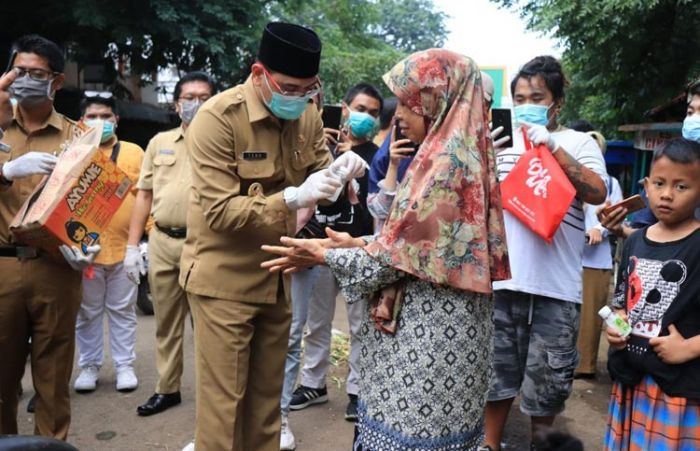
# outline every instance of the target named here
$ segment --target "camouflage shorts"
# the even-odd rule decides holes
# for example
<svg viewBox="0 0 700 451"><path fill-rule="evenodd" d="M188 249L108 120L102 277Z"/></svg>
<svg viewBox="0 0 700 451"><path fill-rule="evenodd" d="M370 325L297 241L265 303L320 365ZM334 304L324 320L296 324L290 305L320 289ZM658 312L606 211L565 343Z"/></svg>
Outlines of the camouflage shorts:
<svg viewBox="0 0 700 451"><path fill-rule="evenodd" d="M563 411L565 402L572 390L573 373L578 363L576 344L578 332L580 305L537 295L505 290L499 290L494 293L495 305L494 317L495 327L495 341L494 370L488 400L495 401L512 398L521 394L520 408L523 413L532 416L553 416Z"/></svg>

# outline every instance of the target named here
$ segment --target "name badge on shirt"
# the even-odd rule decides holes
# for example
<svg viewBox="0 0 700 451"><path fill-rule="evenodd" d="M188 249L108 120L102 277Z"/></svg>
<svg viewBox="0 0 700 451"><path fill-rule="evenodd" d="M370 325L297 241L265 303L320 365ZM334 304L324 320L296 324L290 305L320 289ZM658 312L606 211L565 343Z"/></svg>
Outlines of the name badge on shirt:
<svg viewBox="0 0 700 451"><path fill-rule="evenodd" d="M251 161L258 161L267 159L267 152L257 151L245 151L242 155L244 160Z"/></svg>
<svg viewBox="0 0 700 451"><path fill-rule="evenodd" d="M176 152L172 149L160 149L159 152L159 154L170 155L174 155L175 153Z"/></svg>

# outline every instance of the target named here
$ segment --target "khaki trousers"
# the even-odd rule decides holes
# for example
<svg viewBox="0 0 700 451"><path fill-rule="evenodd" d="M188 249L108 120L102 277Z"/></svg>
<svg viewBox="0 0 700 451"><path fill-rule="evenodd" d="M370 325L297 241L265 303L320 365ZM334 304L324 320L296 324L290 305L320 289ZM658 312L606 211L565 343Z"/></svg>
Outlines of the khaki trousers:
<svg viewBox="0 0 700 451"><path fill-rule="evenodd" d="M187 314L189 310L187 294L179 284L180 258L185 239L172 238L154 227L149 235L149 283L153 300L156 325L156 363L159 379L156 388L156 393L163 394L171 394L179 391L183 367L183 340Z"/></svg>
<svg viewBox="0 0 700 451"><path fill-rule="evenodd" d="M66 264L57 263L48 257L42 257L32 260L20 261L13 257L0 257L0 356L0 434L17 434L18 392L28 355L31 351L31 370L36 397L35 414L35 434L48 436L63 440L67 437L71 417L69 388L74 356L76 320L81 301L81 274L73 270Z"/></svg>
<svg viewBox="0 0 700 451"><path fill-rule="evenodd" d="M611 270L588 268L583 267L583 273L582 302L579 332L577 346L580 358L579 364L575 372L582 374L595 374L601 334L602 320L597 313L608 301Z"/></svg>
<svg viewBox="0 0 700 451"><path fill-rule="evenodd" d="M196 361L196 413L195 448L199 451L278 451L280 444L280 402L291 315L289 304L281 291L276 304L253 304L216 299L189 294L195 325L194 329Z"/></svg>

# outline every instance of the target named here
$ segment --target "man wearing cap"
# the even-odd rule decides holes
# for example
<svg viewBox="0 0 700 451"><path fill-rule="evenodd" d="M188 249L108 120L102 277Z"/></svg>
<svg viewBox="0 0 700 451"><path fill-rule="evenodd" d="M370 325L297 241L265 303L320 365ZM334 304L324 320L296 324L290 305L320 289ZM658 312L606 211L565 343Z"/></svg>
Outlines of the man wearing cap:
<svg viewBox="0 0 700 451"><path fill-rule="evenodd" d="M321 118L311 100L321 90L318 75L322 42L312 30L287 23L270 23L265 28L251 76L243 83L212 98L202 107L189 128L186 139L192 163L192 188L187 220L187 236L182 254L180 282L187 292L194 320L197 378L197 414L195 445L196 450L277 451L280 445L280 400L290 320L290 279L262 270L259 265L268 258L260 248L263 244L276 243L281 236L295 234L297 210L331 198L347 179L362 175L366 164L358 155L349 152L332 162L343 171L325 169L332 161L325 145ZM333 172L347 174L343 179L334 178Z"/></svg>

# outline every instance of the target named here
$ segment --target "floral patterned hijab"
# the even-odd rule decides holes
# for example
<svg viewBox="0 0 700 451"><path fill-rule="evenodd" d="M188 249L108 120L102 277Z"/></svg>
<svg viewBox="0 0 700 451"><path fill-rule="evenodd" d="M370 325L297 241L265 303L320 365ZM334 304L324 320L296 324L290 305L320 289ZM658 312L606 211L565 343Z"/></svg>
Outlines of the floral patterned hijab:
<svg viewBox="0 0 700 451"><path fill-rule="evenodd" d="M487 111L484 103L480 70L470 58L443 49L432 49L412 54L384 75L384 81L401 102L414 112L428 119L431 124L426 136L397 191L390 215L378 239L365 248L369 254L391 266L433 283L481 293L492 293L492 281L508 279L510 275L500 194L495 168L495 156L489 136Z"/></svg>

